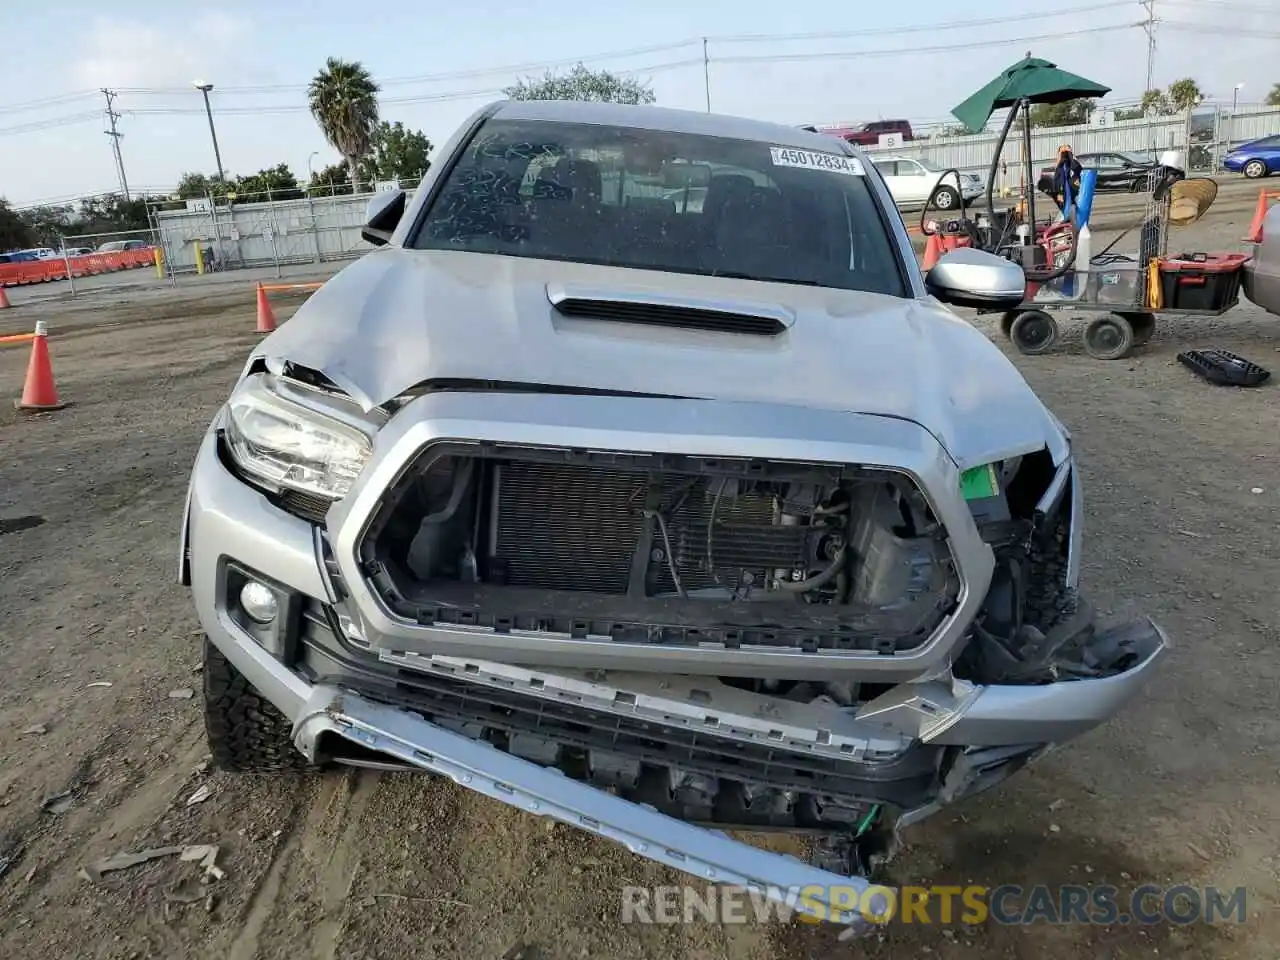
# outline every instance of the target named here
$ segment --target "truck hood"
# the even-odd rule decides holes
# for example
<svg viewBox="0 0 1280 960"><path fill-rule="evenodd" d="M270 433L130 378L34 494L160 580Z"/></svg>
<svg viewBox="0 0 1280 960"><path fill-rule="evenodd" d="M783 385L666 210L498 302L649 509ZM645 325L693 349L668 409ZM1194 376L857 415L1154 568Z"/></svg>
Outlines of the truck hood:
<svg viewBox="0 0 1280 960"><path fill-rule="evenodd" d="M274 365L286 361L321 372L368 410L384 404L430 380L476 380L802 407L895 417L914 421L934 435L961 469L1048 447L1056 463L1068 454L1066 434L1005 356L986 336L933 299L912 300L868 293L451 251L415 251L388 247L365 256L333 277L253 353ZM773 338L571 318L561 315L548 300L548 285L578 284L625 294L713 300L723 309L782 306L795 317L789 329Z"/></svg>

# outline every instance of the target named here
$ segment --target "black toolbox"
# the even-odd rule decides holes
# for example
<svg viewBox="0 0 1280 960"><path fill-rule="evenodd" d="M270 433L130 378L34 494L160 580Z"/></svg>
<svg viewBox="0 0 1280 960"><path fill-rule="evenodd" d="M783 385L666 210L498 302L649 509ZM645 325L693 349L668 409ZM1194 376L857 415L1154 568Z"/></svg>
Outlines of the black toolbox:
<svg viewBox="0 0 1280 960"><path fill-rule="evenodd" d="M1226 253L1196 253L1161 259L1159 263L1162 309L1213 312L1223 312L1238 300L1243 265L1250 258L1248 254Z"/></svg>

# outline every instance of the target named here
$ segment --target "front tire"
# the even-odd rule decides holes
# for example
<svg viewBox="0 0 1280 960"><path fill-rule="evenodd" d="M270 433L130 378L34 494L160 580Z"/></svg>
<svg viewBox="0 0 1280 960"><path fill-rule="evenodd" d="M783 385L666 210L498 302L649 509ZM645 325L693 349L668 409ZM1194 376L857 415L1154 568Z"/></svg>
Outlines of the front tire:
<svg viewBox="0 0 1280 960"><path fill-rule="evenodd" d="M1084 331L1083 340L1086 353L1095 359L1112 361L1126 357L1135 344L1135 331L1125 316L1117 314L1104 317L1100 317L1089 322Z"/></svg>
<svg viewBox="0 0 1280 960"><path fill-rule="evenodd" d="M932 206L938 210L951 210L957 208L959 204L959 196L955 189L948 186L944 186L936 190L932 198Z"/></svg>
<svg viewBox="0 0 1280 960"><path fill-rule="evenodd" d="M1028 310L1018 314L1012 322L1009 333L1011 340L1020 353L1031 356L1043 354L1052 349L1059 339L1059 328L1054 318L1046 312L1038 310Z"/></svg>
<svg viewBox="0 0 1280 960"><path fill-rule="evenodd" d="M266 700L206 637L204 641L203 670L204 714L206 735L214 766L224 771L238 773L302 773L316 770L293 744L291 724L270 702Z"/></svg>
<svg viewBox="0 0 1280 960"><path fill-rule="evenodd" d="M1247 163L1243 169L1243 173L1246 178L1253 179L1257 179L1266 176L1267 170L1266 164L1259 160L1254 160Z"/></svg>

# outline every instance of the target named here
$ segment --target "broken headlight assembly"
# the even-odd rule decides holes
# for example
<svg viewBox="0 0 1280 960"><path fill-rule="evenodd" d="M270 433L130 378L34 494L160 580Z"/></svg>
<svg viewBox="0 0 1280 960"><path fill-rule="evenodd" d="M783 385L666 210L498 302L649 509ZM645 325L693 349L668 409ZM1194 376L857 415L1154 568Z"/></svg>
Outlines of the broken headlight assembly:
<svg viewBox="0 0 1280 960"><path fill-rule="evenodd" d="M336 500L346 495L372 454L372 437L355 416L347 415L341 400L304 387L294 385L269 374L255 374L243 380L228 402L225 426L226 445L235 463L249 479L278 490L290 490Z"/></svg>

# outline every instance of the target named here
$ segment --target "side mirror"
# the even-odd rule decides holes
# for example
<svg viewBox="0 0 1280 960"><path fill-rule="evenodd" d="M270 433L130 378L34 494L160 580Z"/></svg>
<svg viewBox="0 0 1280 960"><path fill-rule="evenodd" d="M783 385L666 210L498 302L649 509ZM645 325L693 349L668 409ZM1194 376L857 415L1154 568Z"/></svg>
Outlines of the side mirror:
<svg viewBox="0 0 1280 960"><path fill-rule="evenodd" d="M927 291L939 300L950 305L992 310L1012 310L1025 300L1027 280L1022 267L1016 263L993 254L972 248L961 247L942 256L927 275L925 281Z"/></svg>
<svg viewBox="0 0 1280 960"><path fill-rule="evenodd" d="M370 200L367 207L365 222L361 230L361 238L376 246L381 246L388 243L405 210L406 204L406 195L403 189L397 189L379 193Z"/></svg>

